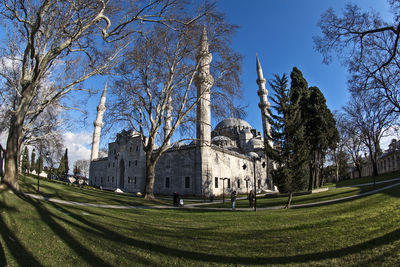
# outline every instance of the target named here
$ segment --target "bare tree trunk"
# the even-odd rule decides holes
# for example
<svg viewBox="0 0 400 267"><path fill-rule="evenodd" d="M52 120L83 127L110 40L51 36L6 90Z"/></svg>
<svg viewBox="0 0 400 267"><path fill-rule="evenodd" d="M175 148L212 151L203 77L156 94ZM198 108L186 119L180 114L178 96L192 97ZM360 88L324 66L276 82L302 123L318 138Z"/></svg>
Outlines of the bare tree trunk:
<svg viewBox="0 0 400 267"><path fill-rule="evenodd" d="M321 188L323 186L324 176L324 171L323 173L324 167L324 157L321 156L321 164L319 169L320 175L319 187Z"/></svg>
<svg viewBox="0 0 400 267"><path fill-rule="evenodd" d="M5 172L4 181L10 188L14 190L19 191L18 178L18 170L17 166L18 162L18 133L19 129L16 125L12 125L9 129L8 139L7 139L5 159Z"/></svg>
<svg viewBox="0 0 400 267"><path fill-rule="evenodd" d="M289 195L287 203L285 207L285 208L289 209L291 204L292 198L292 192L289 192Z"/></svg>
<svg viewBox="0 0 400 267"><path fill-rule="evenodd" d="M371 156L371 161L373 169L373 181L375 186L376 182L376 176L378 176L378 171L377 164L376 160L372 159L372 158Z"/></svg>
<svg viewBox="0 0 400 267"><path fill-rule="evenodd" d="M362 173L362 169L360 165L358 165L357 168L358 174L358 178L361 178Z"/></svg>
<svg viewBox="0 0 400 267"><path fill-rule="evenodd" d="M155 166L156 162L151 159L151 156L149 157L146 156L146 182L144 196L145 199L154 199L154 195L153 190L154 192L155 171Z"/></svg>
<svg viewBox="0 0 400 267"><path fill-rule="evenodd" d="M375 178L378 174L378 170L377 166L376 157L373 155L372 150L369 146L370 158L373 170L373 173L372 173L374 185L376 184L376 180Z"/></svg>
<svg viewBox="0 0 400 267"><path fill-rule="evenodd" d="M336 150L334 151L335 165L336 165L335 172L336 170L335 177L336 175L335 179L337 183L339 180L339 163L338 156Z"/></svg>
<svg viewBox="0 0 400 267"><path fill-rule="evenodd" d="M310 162L309 165L309 184L308 189L310 192L313 188L314 181L313 168L313 162Z"/></svg>

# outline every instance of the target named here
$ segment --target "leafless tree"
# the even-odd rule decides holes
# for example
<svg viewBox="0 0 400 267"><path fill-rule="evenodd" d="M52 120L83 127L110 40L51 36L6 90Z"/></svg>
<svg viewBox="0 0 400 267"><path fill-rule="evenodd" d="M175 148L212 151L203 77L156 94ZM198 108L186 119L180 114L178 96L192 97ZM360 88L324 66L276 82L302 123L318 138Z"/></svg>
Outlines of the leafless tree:
<svg viewBox="0 0 400 267"><path fill-rule="evenodd" d="M19 61L19 73L12 87L15 101L9 115L10 116L6 149L5 172L4 182L14 190L19 190L17 170L17 160L24 137L23 132L27 120L35 121L45 110L56 102L62 103L62 99L71 93L84 90L82 83L89 78L107 71L124 48L129 40L125 38L134 33L141 33L149 30L148 22L160 23L168 27L170 23L178 21L174 18L169 16L169 11L182 8L182 1L160 0L139 0L135 1L121 0L112 1L106 0L68 1L50 0L32 1L0 0L0 21L6 32L8 46L2 46L0 57L7 57L14 61ZM44 78L51 81L51 88L46 95L42 94L41 82ZM33 107L37 95L42 95L41 100ZM180 22L188 23L197 17Z"/></svg>
<svg viewBox="0 0 400 267"><path fill-rule="evenodd" d="M89 171L89 164L90 164L89 160L77 160L74 165L74 169L76 165L76 167L80 170L80 175L83 175L84 177L88 177Z"/></svg>
<svg viewBox="0 0 400 267"><path fill-rule="evenodd" d="M345 7L342 17L338 17L331 8L321 15L319 26L322 31L322 36L314 37L316 48L324 57L324 63L330 63L333 53L337 54L343 60L342 63L347 66L351 76L349 82L351 91L356 92L363 90L368 90L373 91L376 97L385 99L391 103L394 107L393 111L400 112L400 95L398 89L400 85L400 58L399 49L400 27L400 2L397 0L388 0L393 16L393 21L385 21L375 12L362 12L357 5L349 4Z"/></svg>
<svg viewBox="0 0 400 267"><path fill-rule="evenodd" d="M66 125L65 120L61 120L60 114L63 109L58 100L54 102L38 115L33 112L27 114L23 126L22 132L20 137L21 143L19 153L21 156L21 151L27 146L41 146L45 142L49 151L49 146L57 146L61 139L61 131ZM18 90L14 89L19 87L18 78L20 75L20 70L19 65L20 61L3 58L0 62L0 76L2 79L2 90L0 94L2 97L0 103L0 114L3 114L0 118L0 133L7 134L10 124L10 120L13 113L19 100ZM42 98L51 92L51 88L50 83L47 79L43 79L39 85L40 89L40 93L33 98L31 105L31 110L36 110L38 106L43 100ZM46 143L45 139L50 139Z"/></svg>
<svg viewBox="0 0 400 267"><path fill-rule="evenodd" d="M380 150L380 144L381 138L385 136L393 125L397 123L397 116L392 112L393 108L386 100L373 97L374 96L365 92L353 96L344 108L347 119L352 125L354 133L358 135L361 141L366 147L369 153L370 160L372 164L373 172L374 177L378 175L377 160Z"/></svg>
<svg viewBox="0 0 400 267"><path fill-rule="evenodd" d="M203 28L202 23L194 23L190 25L176 25L175 30L156 27L154 31L138 40L133 49L126 54L125 60L116 71L120 74L114 84L116 98L115 105L108 109L110 122L118 121L126 125L142 135L143 145L146 155L146 181L145 198L154 198L153 189L155 174L155 165L160 157L170 146L171 139L176 130L193 128L193 116L199 99L194 83L197 70L202 67L196 63L196 54L199 50L199 43ZM241 96L239 75L240 71L241 56L233 51L229 46L230 39L236 27L225 22L223 15L209 12L207 19L207 31L213 60L211 64L211 73L215 79L211 91L214 115L218 116L241 112L234 104L234 100Z"/></svg>
<svg viewBox="0 0 400 267"><path fill-rule="evenodd" d="M366 151L366 147L362 140L363 140L361 131L359 129L356 124L352 121L353 117L346 117L347 113L345 114L341 114L341 118L339 122L341 131L340 130L342 145L343 143L343 148L347 155L349 155L354 166L358 173L360 178L362 174L362 169L365 162L363 156Z"/></svg>

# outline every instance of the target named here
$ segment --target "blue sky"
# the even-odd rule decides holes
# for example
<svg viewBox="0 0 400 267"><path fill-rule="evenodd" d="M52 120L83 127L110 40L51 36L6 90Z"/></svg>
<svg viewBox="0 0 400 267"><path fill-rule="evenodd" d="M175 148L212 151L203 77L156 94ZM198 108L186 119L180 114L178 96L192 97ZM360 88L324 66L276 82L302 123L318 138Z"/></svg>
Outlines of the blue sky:
<svg viewBox="0 0 400 267"><path fill-rule="evenodd" d="M325 96L328 106L332 111L341 109L349 98L347 87L347 72L337 59L329 65L322 64L322 56L314 50L313 36L320 35L320 30L317 24L321 14L327 9L331 7L340 14L342 10L349 1L335 0L252 0L248 1L236 0L221 0L217 3L220 10L226 13L229 22L240 26L240 27L233 41L233 48L244 55L242 82L244 91L244 103L248 105L248 115L246 120L255 128L261 130L261 117L258 102L256 78L256 54L257 52L263 69L265 79L271 79L273 74L289 74L294 66L301 70L309 85L319 87ZM361 0L350 2L356 4L364 10L374 9L384 16L388 16L388 3L384 0Z"/></svg>
<svg viewBox="0 0 400 267"><path fill-rule="evenodd" d="M347 71L336 59L329 65L322 64L322 56L314 50L313 36L320 35L320 30L317 23L322 13L331 7L339 14L349 1L339 0L256 0L219 0L217 3L219 10L225 13L228 21L239 26L238 30L232 41L233 49L243 54L242 78L243 98L241 105L248 105L246 120L256 129L262 130L260 111L258 107L259 99L257 93L258 87L256 83L256 54L257 52L263 69L265 79L271 79L274 74L289 74L294 66L299 68L308 82L309 86L317 86L324 93L329 108L333 111L340 110L349 98L347 87ZM367 12L372 9L378 12L390 21L391 17L388 11L389 6L385 0L359 0L350 2L356 4ZM96 113L96 107L100 98L101 91L105 82L100 78L98 86L91 85L99 89L99 94L91 98L89 105L87 125L83 128L79 127L80 131L91 133L93 129L92 123L95 119ZM106 146L109 141L113 140L115 136L109 136L101 139L101 147ZM86 141L86 148L91 148ZM80 138L71 138L75 140Z"/></svg>

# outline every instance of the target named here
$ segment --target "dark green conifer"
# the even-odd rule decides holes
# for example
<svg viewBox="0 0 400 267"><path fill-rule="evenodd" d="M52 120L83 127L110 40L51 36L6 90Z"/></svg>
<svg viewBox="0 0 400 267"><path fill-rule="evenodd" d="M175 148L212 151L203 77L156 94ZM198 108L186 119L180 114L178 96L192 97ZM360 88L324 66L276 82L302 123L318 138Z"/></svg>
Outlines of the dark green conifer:
<svg viewBox="0 0 400 267"><path fill-rule="evenodd" d="M29 159L29 152L27 147L25 147L23 154L22 160L21 163L21 171L25 173L29 172L30 168Z"/></svg>

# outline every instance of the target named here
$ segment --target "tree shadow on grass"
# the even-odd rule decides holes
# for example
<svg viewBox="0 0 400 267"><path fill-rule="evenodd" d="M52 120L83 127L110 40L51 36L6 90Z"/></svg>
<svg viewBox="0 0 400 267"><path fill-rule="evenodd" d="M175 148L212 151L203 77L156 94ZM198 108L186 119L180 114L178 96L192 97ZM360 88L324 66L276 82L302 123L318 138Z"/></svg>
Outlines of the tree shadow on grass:
<svg viewBox="0 0 400 267"><path fill-rule="evenodd" d="M0 244L0 266L8 266L5 254L4 247L7 247L10 252L13 256L17 263L21 266L40 266L40 264L36 258L26 249L13 232L4 221L3 216L0 215L0 234L5 244ZM7 206L3 201L0 204L0 210L4 210L8 212L15 212L18 210L14 207Z"/></svg>
<svg viewBox="0 0 400 267"><path fill-rule="evenodd" d="M32 199L23 195L18 195L23 199L34 207L35 207L38 213L41 217L43 222L47 224L53 232L71 248L79 257L90 265L95 266L112 266L96 255L93 252L83 245L73 236L65 229L59 224L55 220L55 218L59 219L69 224L74 225L74 227L82 227L56 215L52 212L47 209L42 205L40 201L35 201ZM82 222L83 218L74 214L68 214L69 216ZM57 205L53 203L48 203L55 207L59 210L67 214L62 208ZM143 259L144 264L151 264L151 263ZM94 224L95 230L100 225ZM88 231L88 228L82 228L86 231Z"/></svg>
<svg viewBox="0 0 400 267"><path fill-rule="evenodd" d="M148 251L151 253L156 253L178 258L183 258L194 261L198 261L210 263L235 264L263 264L261 265L270 264L306 263L311 261L332 259L342 257L363 251L371 250L371 249L400 240L400 228L382 236L370 240L363 243L335 250L320 252L290 256L266 257L245 257L218 255L200 252L189 251L141 240L126 236L103 226L87 220L81 216L71 212L70 216L88 226L92 229L96 229L98 231L90 230L94 234L100 235L99 237L113 242L120 243ZM44 214L44 219L52 225L54 231L68 243L72 247L78 245L77 252L88 262L93 263L92 258L95 255L86 255L87 249L81 246L64 230L50 218L52 215ZM47 213L49 212L41 207L39 209L41 213ZM60 208L57 204L51 203L55 208ZM83 226L74 225L78 228Z"/></svg>

